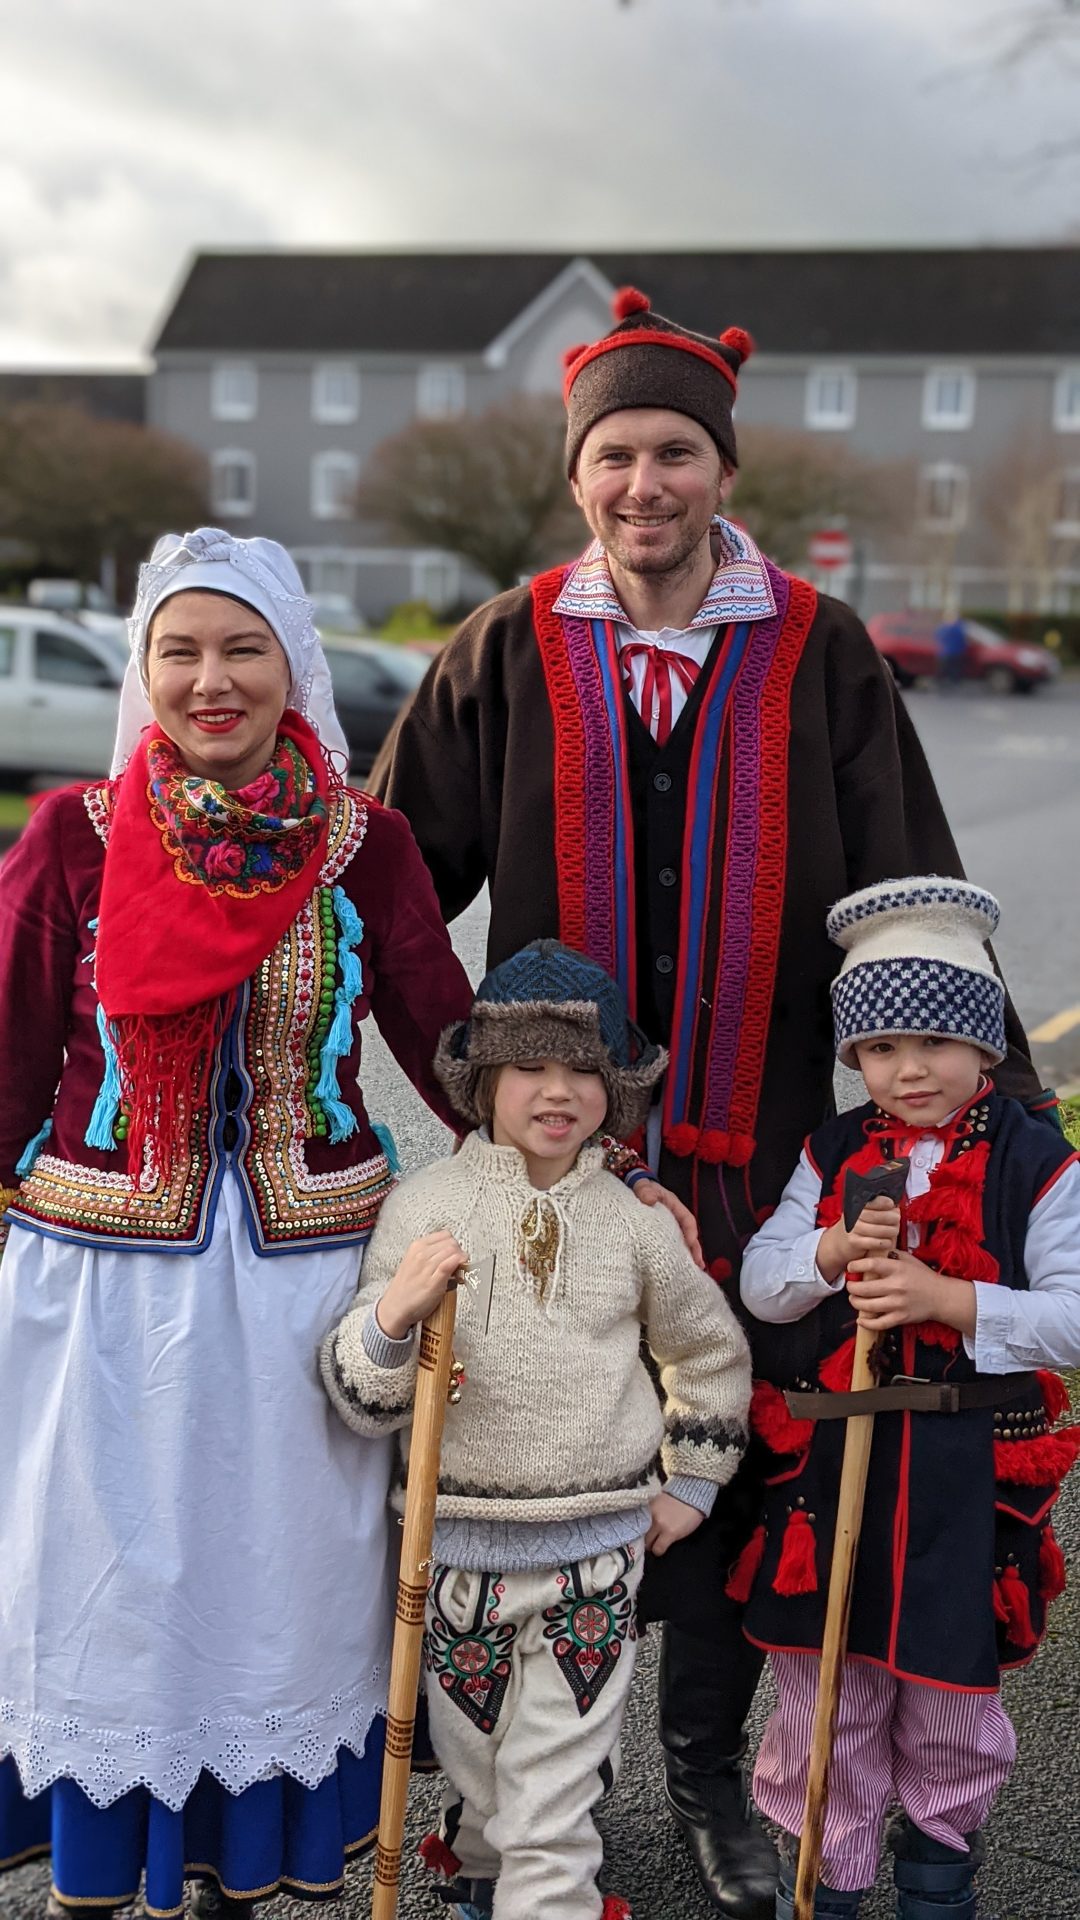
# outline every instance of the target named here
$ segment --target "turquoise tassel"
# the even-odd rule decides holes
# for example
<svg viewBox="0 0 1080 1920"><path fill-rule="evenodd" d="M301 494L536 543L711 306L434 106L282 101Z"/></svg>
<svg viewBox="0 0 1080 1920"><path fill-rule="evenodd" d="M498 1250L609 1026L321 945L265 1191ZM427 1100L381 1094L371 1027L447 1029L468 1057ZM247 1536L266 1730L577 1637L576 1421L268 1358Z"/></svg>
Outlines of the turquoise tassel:
<svg viewBox="0 0 1080 1920"><path fill-rule="evenodd" d="M401 1173L401 1165L392 1131L387 1125L375 1122L372 1125L372 1130L381 1147L386 1158L391 1173L396 1176Z"/></svg>
<svg viewBox="0 0 1080 1920"><path fill-rule="evenodd" d="M362 989L362 970L358 955L353 950L363 940L364 926L353 904L339 885L331 891L339 931L336 959L342 978L335 992L335 1010L332 1022L320 1052L320 1074L315 1090L315 1099L320 1103L328 1121L329 1143L338 1144L352 1136L357 1130L356 1116L341 1098L337 1074L337 1061L349 1053L352 1035L352 1008Z"/></svg>
<svg viewBox="0 0 1080 1920"><path fill-rule="evenodd" d="M103 1008L99 1002L97 1009L97 1024L104 1057L104 1075L84 1138L85 1144L104 1152L115 1150L114 1127L119 1109L121 1090L118 1062Z"/></svg>
<svg viewBox="0 0 1080 1920"><path fill-rule="evenodd" d="M48 1118L38 1132L28 1143L18 1161L15 1169L16 1177L21 1180L29 1176L33 1168L39 1153L52 1132L52 1119Z"/></svg>

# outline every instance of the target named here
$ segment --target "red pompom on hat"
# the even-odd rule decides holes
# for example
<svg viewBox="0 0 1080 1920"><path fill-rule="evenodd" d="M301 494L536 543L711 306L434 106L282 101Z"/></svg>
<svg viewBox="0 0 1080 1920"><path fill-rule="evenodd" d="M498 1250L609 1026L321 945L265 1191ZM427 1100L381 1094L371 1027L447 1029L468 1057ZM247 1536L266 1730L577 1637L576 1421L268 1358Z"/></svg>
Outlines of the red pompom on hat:
<svg viewBox="0 0 1080 1920"><path fill-rule="evenodd" d="M579 343L565 349L561 357L564 368L569 369L588 349L588 343Z"/></svg>
<svg viewBox="0 0 1080 1920"><path fill-rule="evenodd" d="M735 326L726 329L719 336L720 345L730 348L740 356L740 362L745 363L755 351L755 343L748 330Z"/></svg>
<svg viewBox="0 0 1080 1920"><path fill-rule="evenodd" d="M625 286L618 289L613 296L611 304L613 316L618 322L625 319L636 313L649 311L651 303L648 296L632 286Z"/></svg>

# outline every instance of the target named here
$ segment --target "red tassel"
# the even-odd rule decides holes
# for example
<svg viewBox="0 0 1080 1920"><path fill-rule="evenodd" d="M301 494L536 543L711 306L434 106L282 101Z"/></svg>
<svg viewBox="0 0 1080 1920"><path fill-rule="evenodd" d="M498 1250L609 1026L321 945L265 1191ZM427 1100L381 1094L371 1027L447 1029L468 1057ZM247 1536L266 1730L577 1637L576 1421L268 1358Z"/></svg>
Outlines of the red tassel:
<svg viewBox="0 0 1080 1920"><path fill-rule="evenodd" d="M999 1264L974 1234L954 1225L941 1225L931 1234L924 1251L943 1275L958 1279L996 1283L999 1277Z"/></svg>
<svg viewBox="0 0 1080 1920"><path fill-rule="evenodd" d="M612 299L612 312L614 317L618 322L636 313L649 311L650 305L649 297L639 290L631 286L623 286L616 291Z"/></svg>
<svg viewBox="0 0 1080 1920"><path fill-rule="evenodd" d="M752 1588L763 1559L766 1542L766 1530L764 1525L758 1525L731 1568L724 1592L732 1600L744 1605L749 1601Z"/></svg>
<svg viewBox="0 0 1080 1920"><path fill-rule="evenodd" d="M712 1278L719 1284L729 1280L733 1270L731 1261L723 1257L719 1257L708 1263L708 1270Z"/></svg>
<svg viewBox="0 0 1080 1920"><path fill-rule="evenodd" d="M830 1355L819 1368L818 1376L820 1384L831 1392L847 1392L851 1388L856 1341L853 1335Z"/></svg>
<svg viewBox="0 0 1080 1920"><path fill-rule="evenodd" d="M461 1870L461 1862L440 1834L432 1831L420 1841L417 1852L421 1862L430 1871L448 1879L454 1878Z"/></svg>
<svg viewBox="0 0 1080 1920"><path fill-rule="evenodd" d="M996 1580L992 1585L993 1607L994 1617L997 1622L1007 1625L1009 1621L1009 1614L1000 1590L999 1584Z"/></svg>
<svg viewBox="0 0 1080 1920"><path fill-rule="evenodd" d="M663 1143L669 1151L680 1157L690 1157L695 1153L700 1133L700 1129L687 1122L679 1122L665 1132Z"/></svg>
<svg viewBox="0 0 1080 1920"><path fill-rule="evenodd" d="M1080 1452L1080 1424L1075 1424L1055 1432L1024 1441L994 1441L994 1469L996 1478L1009 1483L1039 1487L1057 1485L1074 1464Z"/></svg>
<svg viewBox="0 0 1080 1920"><path fill-rule="evenodd" d="M610 1895L604 1897L601 1920L632 1920L631 1908L628 1902L620 1896Z"/></svg>
<svg viewBox="0 0 1080 1920"><path fill-rule="evenodd" d="M939 1347L947 1351L954 1351L959 1347L961 1339L959 1331L940 1322L935 1321L916 1324L914 1330L918 1340L926 1345Z"/></svg>
<svg viewBox="0 0 1080 1920"><path fill-rule="evenodd" d="M807 1594L817 1591L816 1543L809 1517L803 1509L797 1507L791 1513L786 1527L780 1560L772 1583L775 1591L785 1597Z"/></svg>
<svg viewBox="0 0 1080 1920"><path fill-rule="evenodd" d="M1064 1593L1067 1583L1066 1566L1064 1556L1051 1527L1047 1525L1043 1533L1039 1551L1039 1592L1044 1603L1048 1604Z"/></svg>
<svg viewBox="0 0 1080 1920"><path fill-rule="evenodd" d="M588 343L579 343L566 349L562 355L562 364L565 369L569 370L580 357L587 351Z"/></svg>
<svg viewBox="0 0 1080 1920"><path fill-rule="evenodd" d="M1047 1370L1038 1370L1037 1377L1043 1395L1044 1407L1048 1421L1052 1424L1066 1412L1070 1410L1070 1396L1064 1380L1057 1373Z"/></svg>
<svg viewBox="0 0 1080 1920"><path fill-rule="evenodd" d="M697 1157L709 1164L724 1164L739 1167L748 1165L756 1149L756 1141L752 1135L716 1129L704 1129L700 1133L696 1149Z"/></svg>
<svg viewBox="0 0 1080 1920"><path fill-rule="evenodd" d="M789 1413L781 1391L769 1382L758 1380L754 1385L751 1399L749 1416L751 1429L770 1451L779 1454L798 1453L809 1447L814 1435L814 1422L796 1419Z"/></svg>
<svg viewBox="0 0 1080 1920"><path fill-rule="evenodd" d="M720 344L729 348L739 355L741 364L746 362L755 350L755 343L749 332L740 327L733 326L724 330L719 336Z"/></svg>
<svg viewBox="0 0 1080 1920"><path fill-rule="evenodd" d="M1039 1642L1032 1625L1028 1590L1015 1565L1005 1567L998 1583L1007 1618L1007 1637L1015 1646L1026 1649L1036 1646Z"/></svg>

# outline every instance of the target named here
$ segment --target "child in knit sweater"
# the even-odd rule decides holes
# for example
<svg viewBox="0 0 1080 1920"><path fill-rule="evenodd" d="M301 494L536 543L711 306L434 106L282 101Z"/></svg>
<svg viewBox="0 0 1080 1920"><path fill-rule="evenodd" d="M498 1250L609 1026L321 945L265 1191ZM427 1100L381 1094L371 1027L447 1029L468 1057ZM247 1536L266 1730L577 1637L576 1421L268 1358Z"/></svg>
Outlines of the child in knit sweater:
<svg viewBox="0 0 1080 1920"><path fill-rule="evenodd" d="M882 883L840 901L829 914L828 933L847 952L832 991L838 1058L862 1071L872 1103L834 1118L812 1134L777 1209L747 1247L740 1276L743 1301L762 1321L751 1426L774 1456L761 1524L728 1585L747 1603L746 1632L769 1649L779 1702L763 1738L754 1777L755 1804L791 1836L776 1905L777 1920L792 1920L795 1840L801 1828L846 1418L857 1407L876 1416L831 1772L816 1915L853 1916L876 1875L883 1820L893 1798L903 1809L890 1830L900 1920L975 1920L981 1827L1015 1760L1015 1734L999 1697L999 1672L1032 1659L1065 1571L1050 1519L1060 1480L1080 1449L1080 1426L1053 1429L1069 1398L1054 1368L1080 1362L1080 1164L1060 1132L994 1091L987 1071L1004 1057L1004 993L984 943L997 925L997 903L978 887L932 876ZM847 1176L880 1177L890 1165L903 1198L872 1198L848 1227ZM848 1400L856 1321L876 1336L875 1387Z"/></svg>
<svg viewBox="0 0 1080 1920"><path fill-rule="evenodd" d="M462 1292L454 1348L466 1371L462 1399L447 1408L424 1650L432 1741L448 1780L439 1835L425 1843L425 1858L449 1877L458 1915L506 1920L619 1920L630 1908L595 1886L603 1851L591 1814L617 1768L619 1735L636 1653L634 1609L645 1549L660 1552L698 1527L744 1452L750 1381L747 1344L719 1289L693 1262L670 1215L640 1204L606 1168L594 1137L602 1127L622 1138L639 1126L667 1057L632 1028L619 988L598 966L552 941L539 941L492 971L481 985L468 1022L444 1035L435 1066L455 1106L474 1127L456 1155L406 1180L386 1202L367 1252L358 1300L323 1348L323 1377L345 1422L365 1436L401 1430L404 1462L416 1373L416 1329L463 1266L496 1262L489 1317ZM661 1375L662 1407L639 1353L642 1327Z"/></svg>

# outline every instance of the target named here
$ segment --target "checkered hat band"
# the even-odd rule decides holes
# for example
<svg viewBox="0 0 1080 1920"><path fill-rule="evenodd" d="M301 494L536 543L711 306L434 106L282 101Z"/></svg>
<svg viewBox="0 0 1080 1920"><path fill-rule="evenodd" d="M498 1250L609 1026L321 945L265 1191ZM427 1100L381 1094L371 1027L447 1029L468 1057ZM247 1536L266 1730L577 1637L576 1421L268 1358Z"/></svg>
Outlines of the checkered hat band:
<svg viewBox="0 0 1080 1920"><path fill-rule="evenodd" d="M891 1033L925 1033L963 1040L1003 1057L1006 1051L1004 1027L1004 991L997 978L936 959L913 957L869 962L849 968L832 983L832 994L837 1053L841 1054L856 1041Z"/></svg>

